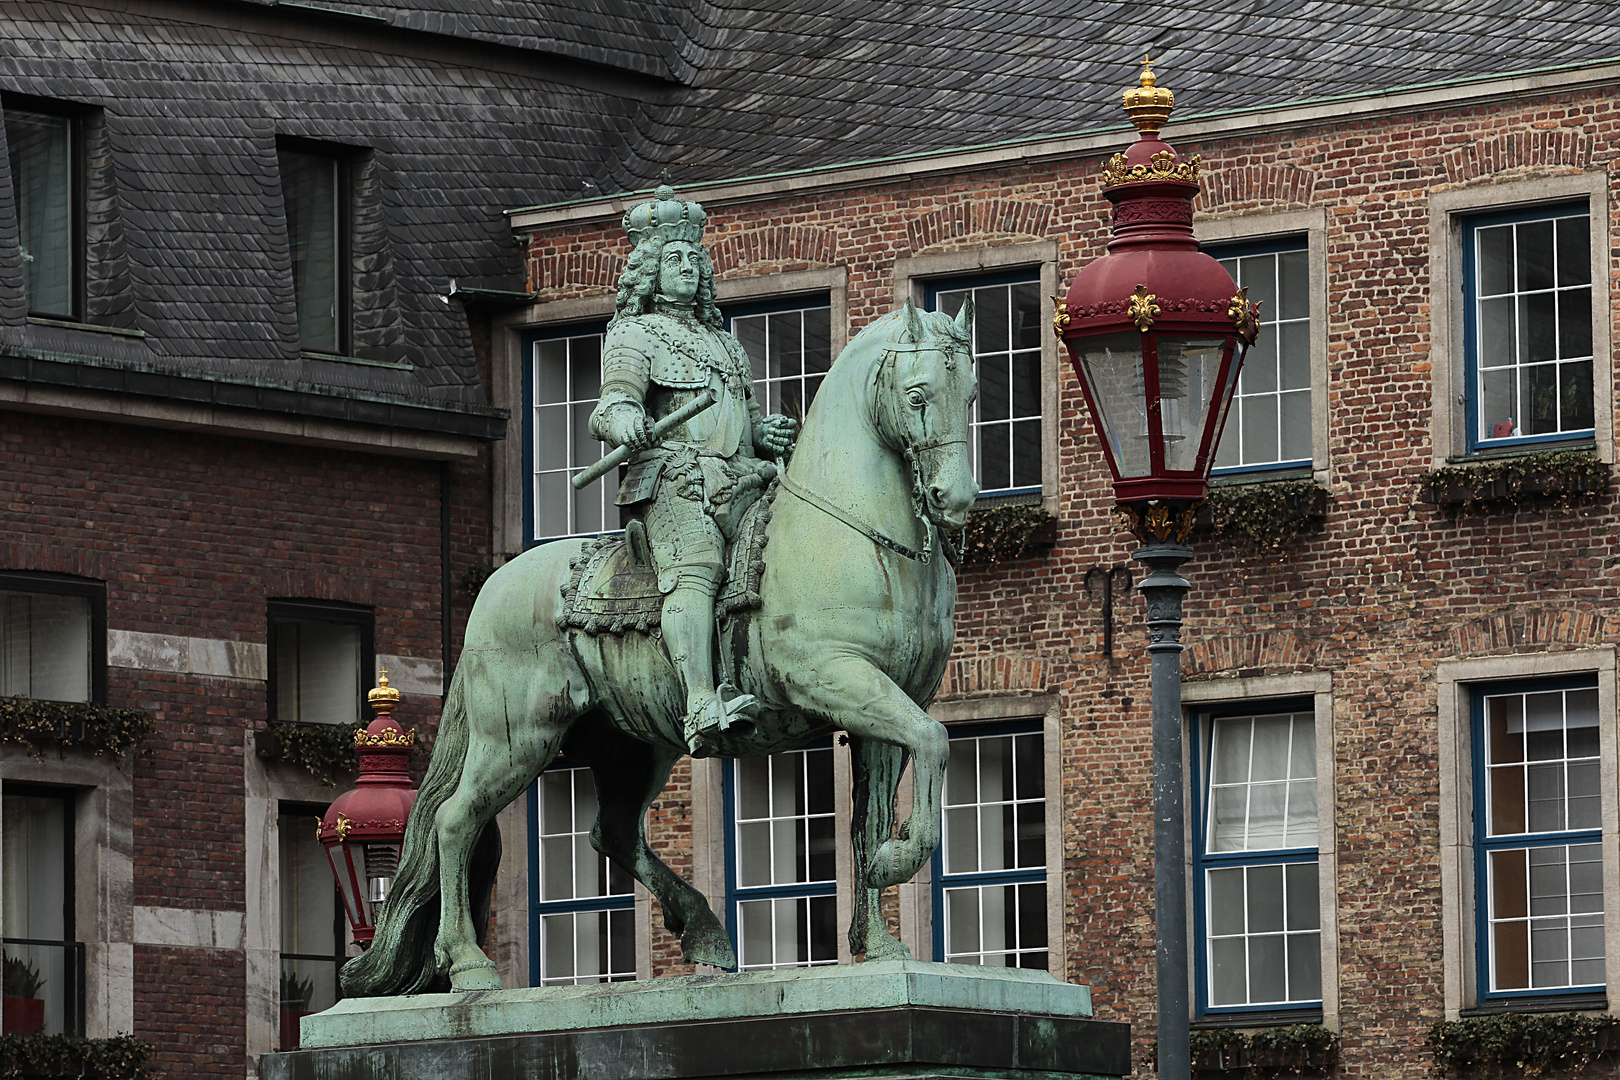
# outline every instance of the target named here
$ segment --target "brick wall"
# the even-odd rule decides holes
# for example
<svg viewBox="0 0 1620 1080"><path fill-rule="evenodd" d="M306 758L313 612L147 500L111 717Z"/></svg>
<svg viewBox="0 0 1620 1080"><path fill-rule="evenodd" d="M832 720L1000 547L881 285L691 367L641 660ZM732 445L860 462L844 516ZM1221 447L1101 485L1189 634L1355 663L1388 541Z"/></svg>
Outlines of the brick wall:
<svg viewBox="0 0 1620 1080"><path fill-rule="evenodd" d="M1620 593L1611 569L1620 517L1613 495L1563 508L1451 516L1420 500L1416 478L1432 463L1433 365L1458 363L1457 356L1431 357L1429 193L1611 167L1620 130L1611 99L1582 93L1390 118L1328 122L1246 138L1173 141L1184 156L1202 153L1208 177L1199 206L1204 217L1323 207L1327 218L1329 483L1332 505L1326 524L1280 558L1248 559L1205 540L1188 569L1188 678L1325 670L1333 673L1337 794L1339 981L1344 1076L1427 1076L1424 1034L1443 1015L1436 660L1615 643ZM1068 975L1092 980L1099 1016L1133 1022L1139 1063L1153 1034L1152 883L1146 640L1138 598L1116 598L1115 658L1101 656L1100 601L1082 588L1087 568L1126 564L1134 542L1115 525L1104 467L1065 360L1059 386L1060 532L1057 547L1039 557L962 574L957 651L944 692L961 695L1042 691L1061 694ZM1050 238L1059 241L1062 280L1100 253L1109 215L1099 192L1100 158L901 181L892 184L709 209L711 248L727 251L722 276L747 276L776 266L747 259L765 247L739 240L773 228L816 239L793 249L846 269L851 333L893 307L895 260L931 252ZM532 238L529 276L544 300L602 294L627 250L616 223L543 230ZM1613 400L1617 387L1601 382L1596 392Z"/></svg>
<svg viewBox="0 0 1620 1080"><path fill-rule="evenodd" d="M6 412L0 414L0 512L6 523L0 550L0 568L77 573L106 581L109 628L265 643L267 598L326 599L375 607L377 652L437 660L441 656L440 465L430 462ZM239 912L245 909L243 733L265 720L265 685L259 682L112 668L107 682L110 705L136 705L151 712L157 729L134 764L134 904ZM136 950L135 1033L157 1045L156 1068L172 1076L241 1075L245 1051L245 971L241 952L141 946ZM457 642L470 601L460 582L467 570L489 560L488 463L473 461L451 466L453 620ZM428 736L437 720L437 699L412 699L407 720Z"/></svg>

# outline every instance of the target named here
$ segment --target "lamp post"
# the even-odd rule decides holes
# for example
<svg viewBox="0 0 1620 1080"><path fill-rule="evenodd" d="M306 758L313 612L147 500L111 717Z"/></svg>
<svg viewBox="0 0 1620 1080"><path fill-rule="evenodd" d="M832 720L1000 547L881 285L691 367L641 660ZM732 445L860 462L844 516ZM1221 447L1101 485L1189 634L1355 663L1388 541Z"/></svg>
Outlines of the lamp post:
<svg viewBox="0 0 1620 1080"><path fill-rule="evenodd" d="M1180 671L1182 600L1190 585L1177 571L1194 553L1187 543L1197 507L1206 495L1209 472L1244 355L1258 333L1258 310L1215 259L1201 252L1191 229L1200 158L1183 161L1158 135L1175 104L1170 90L1159 86L1146 59L1139 85L1124 91L1124 107L1139 132L1138 141L1105 163L1103 193L1114 206L1114 228L1107 254L1080 269L1054 316L1055 327L1068 349L1114 480L1117 505L1141 546L1132 556L1151 571L1138 587L1146 597L1151 661L1158 1073L1165 1080L1185 1080L1190 1076L1188 974Z"/></svg>
<svg viewBox="0 0 1620 1080"><path fill-rule="evenodd" d="M401 698L398 689L390 687L384 670L376 687L368 692L368 702L378 715L366 729L355 731L354 744L360 760L356 788L342 794L329 806L320 824L319 839L325 847L356 943L365 948L371 943L380 911L396 872L405 828L416 793L409 778L409 759L415 745L415 729L403 729L391 714Z"/></svg>

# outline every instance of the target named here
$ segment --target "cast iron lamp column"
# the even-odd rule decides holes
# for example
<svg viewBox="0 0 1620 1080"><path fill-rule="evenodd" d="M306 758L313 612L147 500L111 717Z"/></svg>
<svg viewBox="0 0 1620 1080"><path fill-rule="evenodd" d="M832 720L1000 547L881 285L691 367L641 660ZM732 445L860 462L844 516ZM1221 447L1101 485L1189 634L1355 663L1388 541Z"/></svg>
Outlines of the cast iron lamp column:
<svg viewBox="0 0 1620 1080"><path fill-rule="evenodd" d="M1142 546L1132 556L1151 571L1138 587L1146 598L1151 654L1158 1074L1164 1080L1186 1080L1190 1075L1183 743L1180 672L1182 600L1190 585L1177 571L1194 554L1187 542L1198 505L1206 495L1209 472L1246 349L1258 332L1257 310L1217 261L1200 251L1191 229L1200 159L1183 160L1158 136L1175 103L1169 89L1157 87L1150 64L1145 62L1139 85L1124 91L1124 107L1139 132L1139 140L1105 164L1103 193L1114 205L1114 232L1107 254L1079 270L1053 321L1070 354L1113 477L1118 508Z"/></svg>

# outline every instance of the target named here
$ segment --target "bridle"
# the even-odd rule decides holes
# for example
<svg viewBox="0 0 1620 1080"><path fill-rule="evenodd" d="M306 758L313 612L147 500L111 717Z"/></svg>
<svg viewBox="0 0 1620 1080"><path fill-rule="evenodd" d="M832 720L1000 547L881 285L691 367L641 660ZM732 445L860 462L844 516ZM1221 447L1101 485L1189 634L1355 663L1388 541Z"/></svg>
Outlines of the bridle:
<svg viewBox="0 0 1620 1080"><path fill-rule="evenodd" d="M901 417L895 382L896 361L900 356L927 353L941 353L947 368L954 368L949 349L934 345L889 342L885 345L871 389L871 413L876 416L879 434L887 441L898 443L911 476L911 500L914 517L923 525L924 545L920 551L893 539L848 511L789 480L785 471L779 481L789 493L836 519L883 547L911 560L927 565L931 562L936 533L947 562L954 567L959 562L959 553L947 534L928 516L925 486L918 457L920 453L966 444L966 439L940 439L913 442Z"/></svg>

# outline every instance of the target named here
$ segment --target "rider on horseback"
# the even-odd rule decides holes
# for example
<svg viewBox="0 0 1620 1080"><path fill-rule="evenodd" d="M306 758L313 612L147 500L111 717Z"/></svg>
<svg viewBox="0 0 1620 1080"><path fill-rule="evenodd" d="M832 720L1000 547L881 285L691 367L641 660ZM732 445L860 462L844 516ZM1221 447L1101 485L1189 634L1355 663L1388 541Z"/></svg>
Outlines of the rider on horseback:
<svg viewBox="0 0 1620 1080"><path fill-rule="evenodd" d="M601 400L588 422L591 435L634 452L616 501L627 510L632 534L643 521L663 601L661 631L687 691L684 733L693 756L713 754L712 738L723 729L749 722L759 706L753 697L715 679L715 598L722 583L726 542L732 539L745 511L775 475L776 467L755 454L778 457L790 446L797 424L785 415L764 416L753 396L750 363L739 342L725 330L715 302L714 270L700 237L707 217L698 203L677 199L667 185L651 201L632 208L622 220L634 248L619 281L616 309L603 343ZM654 445L649 428L708 389L717 401Z"/></svg>

